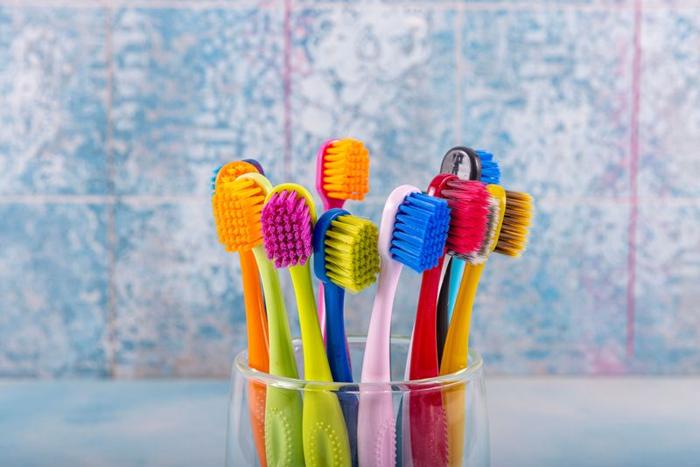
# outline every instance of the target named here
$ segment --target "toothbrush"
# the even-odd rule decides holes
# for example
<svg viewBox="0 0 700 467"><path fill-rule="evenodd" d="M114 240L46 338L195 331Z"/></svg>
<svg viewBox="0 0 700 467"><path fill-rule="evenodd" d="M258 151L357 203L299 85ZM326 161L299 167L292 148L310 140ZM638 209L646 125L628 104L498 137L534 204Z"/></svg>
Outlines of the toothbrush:
<svg viewBox="0 0 700 467"><path fill-rule="evenodd" d="M490 196L483 183L475 181L463 181L451 174L442 174L435 177L428 188L428 195L446 199L451 211L451 219L446 244L446 252L450 255L460 257L468 257L478 252L485 240ZM445 466L448 462L447 429L441 390L431 390L427 385L409 396L409 414L412 444L411 449L414 465L426 465ZM437 266L423 273L409 360L409 380L432 378L439 375L439 367L436 334L436 310L438 290L445 257L441 257Z"/></svg>
<svg viewBox="0 0 700 467"><path fill-rule="evenodd" d="M451 258L450 274L445 276L450 279L442 286L449 295L448 303L443 303L438 312L440 324L438 333L439 351L440 357L445 340L448 325L452 315L457 294L466 262L460 258ZM468 178L459 177L468 180L478 180L487 184L500 184L500 169L492 154L484 150L473 150L469 148L462 148L470 156L470 170ZM442 173L449 173L466 175L465 171L460 168L460 164L455 158L455 153L460 153L454 148L445 155L441 169Z"/></svg>
<svg viewBox="0 0 700 467"><path fill-rule="evenodd" d="M379 383L361 392L358 420L358 454L360 466L393 467L396 460L396 437L390 381L390 324L393 304L399 277L404 264L420 273L436 266L443 253L450 218L449 209L445 200L423 194L415 186L403 185L393 190L387 200L383 211L378 244L381 262L378 286L371 315L363 363L361 379L363 383Z"/></svg>
<svg viewBox="0 0 700 467"><path fill-rule="evenodd" d="M232 208L228 201L226 184L231 182L239 175L246 173L257 173L263 169L245 161L233 161L217 169L212 180L212 208L218 236L221 243L225 245L227 251L238 251L241 271L246 321L248 349L248 359L250 367L263 372L268 372L269 366L268 337L268 324L258 277L258 269L252 252L248 249L242 248L230 231L228 221ZM264 385L251 382L249 386L249 412L256 449L261 465L266 466L264 422L266 390Z"/></svg>
<svg viewBox="0 0 700 467"><path fill-rule="evenodd" d="M298 375L285 306L277 272L262 248L261 212L264 201L272 187L269 181L261 174L249 173L240 176L230 183L226 183L217 188L217 196L221 196L221 206L227 208L222 214L224 222L221 228L230 239L230 245L241 251L252 251L259 270L265 298L268 320L269 346L269 374L297 379ZM302 401L298 391L270 385L267 390L265 408L265 452L268 465L275 466L288 466L303 465L304 461L302 446Z"/></svg>
<svg viewBox="0 0 700 467"><path fill-rule="evenodd" d="M477 158L479 169L477 173L480 181L487 184L500 184L500 169L492 154L483 150L475 150ZM453 311L459 286L464 269L466 263L462 260L455 260L450 278L450 292L448 313L451 318Z"/></svg>
<svg viewBox="0 0 700 467"><path fill-rule="evenodd" d="M324 211L334 208L342 208L346 200L363 200L369 189L369 153L361 141L350 138L326 140L317 153L316 178L316 190L322 200ZM325 338L326 327L325 316L324 284L320 283L319 288L318 315L322 334Z"/></svg>
<svg viewBox="0 0 700 467"><path fill-rule="evenodd" d="M314 250L314 273L325 286L326 315L327 323L326 346L333 380L337 382L352 382L351 362L349 357L343 318L344 298L344 288L354 292L358 292L375 282L379 267L379 255L377 247L378 232L376 226L369 220L354 216L344 209L332 208L320 217L315 227L313 236ZM353 465L357 465L357 417L358 401L355 395L347 393L338 393L349 434Z"/></svg>
<svg viewBox="0 0 700 467"><path fill-rule="evenodd" d="M494 201L489 218L489 230L487 246L467 266L460 285L451 322L448 330L439 373L444 375L466 368L468 364L468 353L472 311L478 285L485 263L490 253L494 251L511 256L519 256L524 250L527 243L527 236L532 214L532 198L528 194L503 190L501 186L492 184L486 186ZM449 430L450 446L453 448L450 453L450 462L461 463L464 434L464 387L458 387L445 391L445 402L454 408Z"/></svg>
<svg viewBox="0 0 700 467"><path fill-rule="evenodd" d="M344 289L359 292L375 282L379 267L379 253L377 248L378 232L377 228L370 220L351 215L345 209L333 208L322 215L316 225L313 236L314 244L314 272L325 286L326 291L325 295L327 318L327 347L330 367L335 382L352 382L350 359L347 350L343 318Z"/></svg>
<svg viewBox="0 0 700 467"><path fill-rule="evenodd" d="M262 233L266 252L277 268L288 268L292 279L297 304L303 349L305 379L315 383L306 384L302 420L304 458L307 465L319 465L335 467L352 466L349 442L342 412L336 395L327 389L333 386L321 384L333 381L319 326L312 286L309 260L312 252L312 234L316 217L313 201L307 190L299 185L288 183L279 185L268 193L262 213Z"/></svg>

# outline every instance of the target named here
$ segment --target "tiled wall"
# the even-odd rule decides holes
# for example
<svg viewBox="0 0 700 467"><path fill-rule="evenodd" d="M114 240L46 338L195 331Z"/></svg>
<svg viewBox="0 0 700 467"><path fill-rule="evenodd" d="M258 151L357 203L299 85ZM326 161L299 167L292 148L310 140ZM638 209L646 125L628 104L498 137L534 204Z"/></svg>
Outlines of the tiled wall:
<svg viewBox="0 0 700 467"><path fill-rule="evenodd" d="M458 143L491 149L503 165L503 184L535 195L537 212L530 248L520 261L497 257L488 266L476 310L474 338L492 373L535 374L699 373L700 367L700 228L700 2L622 0L373 2L134 0L103 2L80 0L0 1L0 376L59 377L226 376L233 352L245 344L238 262L216 243L207 189L211 170L221 162L244 156L260 158L274 182L292 180L312 185L314 151L326 137L352 135L366 141L372 152L372 191L367 202L349 208L378 220L384 197L397 183L427 184L446 149ZM394 320L395 333L409 333L419 277L405 272ZM357 334L367 331L370 297L362 295L349 298L348 327Z"/></svg>

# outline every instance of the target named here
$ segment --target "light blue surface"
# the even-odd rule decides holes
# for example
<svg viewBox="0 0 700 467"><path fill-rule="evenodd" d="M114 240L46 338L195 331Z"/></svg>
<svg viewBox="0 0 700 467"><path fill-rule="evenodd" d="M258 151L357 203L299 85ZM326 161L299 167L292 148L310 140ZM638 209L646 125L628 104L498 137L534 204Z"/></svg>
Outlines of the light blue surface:
<svg viewBox="0 0 700 467"><path fill-rule="evenodd" d="M385 197L400 182L426 187L445 151L455 143L491 150L501 166L504 186L533 193L537 210L529 249L523 259L493 258L485 272L474 315L474 340L493 372L508 374L697 374L700 369L700 321L696 318L700 272L700 157L700 46L700 7L686 2L658 0L611 0L415 2L250 0L203 2L187 1L60 2L63 7L30 0L0 7L0 376L83 377L226 376L233 352L245 345L238 261L217 244L209 202L210 170L231 158L256 157L274 182L297 181L313 187L315 152L325 138L349 135L365 140L372 155L370 194L365 204L348 203L349 211L378 220ZM410 272L402 275L392 331L406 336L412 329L420 277ZM348 333L366 334L372 290L346 299Z"/></svg>
<svg viewBox="0 0 700 467"><path fill-rule="evenodd" d="M223 465L229 384L224 381L165 381L128 382L0 382L0 465L15 466L63 465L138 466L210 466ZM700 408L696 402L700 384L699 379L672 379L491 378L487 381L493 467L555 467L648 466L671 465L679 467L696 466L700 453Z"/></svg>

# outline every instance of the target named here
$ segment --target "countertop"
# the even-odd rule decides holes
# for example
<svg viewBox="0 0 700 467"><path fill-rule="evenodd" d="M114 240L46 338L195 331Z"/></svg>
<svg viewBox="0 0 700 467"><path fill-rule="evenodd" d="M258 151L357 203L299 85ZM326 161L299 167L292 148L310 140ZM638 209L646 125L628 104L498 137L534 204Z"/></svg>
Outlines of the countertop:
<svg viewBox="0 0 700 467"><path fill-rule="evenodd" d="M69 381L0 381L0 466L64 465L115 466L219 466L224 460L227 402L230 382L221 380ZM495 467L538 466L700 466L700 378L565 378L553 377L519 378L491 377L487 382L491 429L492 459Z"/></svg>

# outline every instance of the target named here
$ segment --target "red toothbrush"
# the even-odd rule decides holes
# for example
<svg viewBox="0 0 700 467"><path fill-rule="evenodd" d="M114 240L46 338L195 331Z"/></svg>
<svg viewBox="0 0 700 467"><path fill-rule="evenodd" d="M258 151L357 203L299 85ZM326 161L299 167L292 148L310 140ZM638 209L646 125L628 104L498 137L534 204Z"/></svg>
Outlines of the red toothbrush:
<svg viewBox="0 0 700 467"><path fill-rule="evenodd" d="M433 179L428 190L429 195L446 199L451 210L451 218L446 245L446 254L467 258L479 251L485 239L490 196L484 183L476 181L464 181L452 174L440 174ZM420 384L415 386L409 397L409 412L411 435L411 451L414 466L445 466L449 463L447 425L443 407L441 387L434 385ZM439 375L439 369L436 328L438 290L444 261L444 255L436 267L423 273L409 360L409 380L432 378Z"/></svg>

